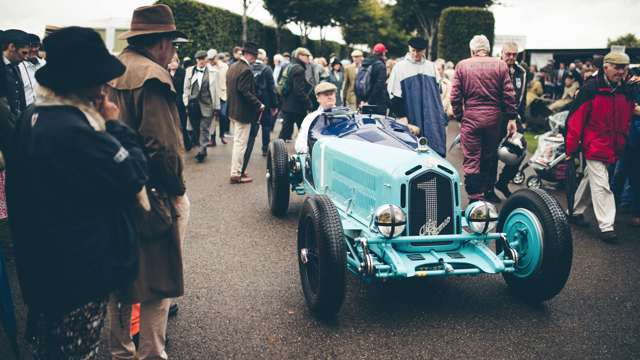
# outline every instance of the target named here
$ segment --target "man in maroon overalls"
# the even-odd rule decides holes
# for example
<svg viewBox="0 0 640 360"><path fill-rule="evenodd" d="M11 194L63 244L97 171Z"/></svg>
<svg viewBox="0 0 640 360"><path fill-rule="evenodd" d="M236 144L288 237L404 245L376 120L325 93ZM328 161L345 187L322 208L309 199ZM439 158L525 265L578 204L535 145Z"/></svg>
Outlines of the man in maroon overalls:
<svg viewBox="0 0 640 360"><path fill-rule="evenodd" d="M517 112L514 88L511 81L507 64L499 58L493 58L489 56L490 46L488 39L483 35L476 35L470 42L471 57L460 62L456 66L451 95L451 102L455 118L461 122L461 145L464 157L463 164L465 179L465 188L471 201L484 200L484 194L492 188L491 164L495 161L499 140L501 117L503 113L509 120L507 126L507 133L512 134L517 130L516 123Z"/></svg>

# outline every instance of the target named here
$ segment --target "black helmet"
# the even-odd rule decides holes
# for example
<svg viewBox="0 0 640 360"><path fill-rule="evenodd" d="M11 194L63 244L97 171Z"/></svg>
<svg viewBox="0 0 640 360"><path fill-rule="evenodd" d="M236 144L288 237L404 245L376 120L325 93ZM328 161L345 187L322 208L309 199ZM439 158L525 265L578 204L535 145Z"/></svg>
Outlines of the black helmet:
<svg viewBox="0 0 640 360"><path fill-rule="evenodd" d="M498 157L501 161L507 165L518 165L523 160L526 155L527 151L527 144L525 138L521 134L517 133L511 136L506 136L500 143L498 150Z"/></svg>

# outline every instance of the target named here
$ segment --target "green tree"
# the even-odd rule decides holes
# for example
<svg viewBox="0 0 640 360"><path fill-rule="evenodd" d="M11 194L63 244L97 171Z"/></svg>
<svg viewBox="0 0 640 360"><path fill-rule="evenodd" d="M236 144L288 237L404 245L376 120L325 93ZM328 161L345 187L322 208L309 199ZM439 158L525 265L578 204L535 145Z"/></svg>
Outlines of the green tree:
<svg viewBox="0 0 640 360"><path fill-rule="evenodd" d="M382 4L379 0L361 0L352 12L348 14L349 18L345 20L341 26L344 39L347 44L366 44L371 46L375 43L380 42L384 43L387 47L391 55L401 56L405 52L408 35L395 21L394 17L392 16L390 6Z"/></svg>
<svg viewBox="0 0 640 360"><path fill-rule="evenodd" d="M298 24L300 28L303 44L306 44L309 32L315 27L319 27L322 34L322 28L329 26L341 24L345 18L345 14L353 10L357 5L358 0L291 0L288 2L291 13L290 19Z"/></svg>
<svg viewBox="0 0 640 360"><path fill-rule="evenodd" d="M280 51L282 46L281 31L287 23L291 22L292 16L291 6L289 0L264 0L264 8L270 13L274 20L276 24L276 45L277 51Z"/></svg>
<svg viewBox="0 0 640 360"><path fill-rule="evenodd" d="M443 10L448 7L457 6L487 7L495 3L495 0L397 0L394 8L393 13L399 23L404 25L405 30L412 33L414 32L424 37L429 42L428 55L431 60L434 57L435 47L440 16Z"/></svg>
<svg viewBox="0 0 640 360"><path fill-rule="evenodd" d="M493 44L494 36L494 18L491 12L482 8L464 7L450 7L443 11L439 22L438 45L438 55L455 63L465 58L469 57L470 53L468 44L474 35L483 34L488 38L491 44Z"/></svg>
<svg viewBox="0 0 640 360"><path fill-rule="evenodd" d="M232 47L242 44L242 16L222 9L191 0L162 0L157 3L166 4L172 8L175 18L177 28L185 33L192 42L185 44L180 49L180 56L193 56L196 50L215 48L221 51L230 51ZM264 48L269 55L277 52L275 40L275 29L264 25L251 17L247 17L247 40L254 42ZM281 29L281 49L289 51L299 46L301 42L300 37L293 34L287 29ZM326 48L337 53L346 53L345 47L335 42L327 42ZM309 49L322 54L316 40L309 43Z"/></svg>
<svg viewBox="0 0 640 360"><path fill-rule="evenodd" d="M628 33L619 37L615 39L607 39L607 46L608 48L612 46L613 45L622 45L627 47L628 48L636 48L640 47L640 38L636 37L634 33Z"/></svg>

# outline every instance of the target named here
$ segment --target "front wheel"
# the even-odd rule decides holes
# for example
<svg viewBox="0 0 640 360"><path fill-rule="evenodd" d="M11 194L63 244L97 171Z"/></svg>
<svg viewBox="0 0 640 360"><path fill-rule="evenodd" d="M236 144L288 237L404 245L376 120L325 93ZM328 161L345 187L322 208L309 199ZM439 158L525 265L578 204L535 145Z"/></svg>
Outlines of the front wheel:
<svg viewBox="0 0 640 360"><path fill-rule="evenodd" d="M340 217L333 202L326 195L315 195L307 198L303 205L298 227L298 258L302 289L307 305L313 314L320 317L330 317L335 315L342 305L345 293L346 261L346 252L344 248L344 236Z"/></svg>
<svg viewBox="0 0 640 360"><path fill-rule="evenodd" d="M528 302L541 302L551 299L559 293L565 285L570 273L572 262L572 237L566 216L557 200L543 190L537 189L525 189L518 191L508 198L499 216L498 225L498 231L506 234L507 240L512 248L517 251L519 259L514 272L502 274L511 291L517 296ZM502 252L501 246L497 246L497 251Z"/></svg>
<svg viewBox="0 0 640 360"><path fill-rule="evenodd" d="M277 139L271 143L267 155L267 187L268 203L272 214L278 217L284 217L287 213L290 195L289 166L289 162L287 150L285 142L281 139Z"/></svg>

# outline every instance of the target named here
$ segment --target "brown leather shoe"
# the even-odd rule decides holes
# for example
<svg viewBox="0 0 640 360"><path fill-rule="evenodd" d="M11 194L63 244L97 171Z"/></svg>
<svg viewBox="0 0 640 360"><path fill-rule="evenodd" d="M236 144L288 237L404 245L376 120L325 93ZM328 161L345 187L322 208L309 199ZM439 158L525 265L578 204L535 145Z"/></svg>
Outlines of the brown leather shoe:
<svg viewBox="0 0 640 360"><path fill-rule="evenodd" d="M231 184L237 184L248 183L253 181L253 179L247 176L231 176L230 181Z"/></svg>
<svg viewBox="0 0 640 360"><path fill-rule="evenodd" d="M228 143L225 139L224 136L220 138L220 142L225 145Z"/></svg>
<svg viewBox="0 0 640 360"><path fill-rule="evenodd" d="M253 181L254 180L250 177L245 173L244 173L241 178L241 183L248 183Z"/></svg>

